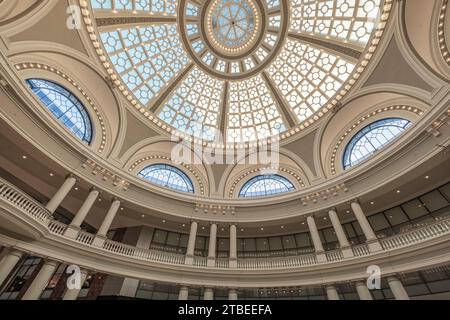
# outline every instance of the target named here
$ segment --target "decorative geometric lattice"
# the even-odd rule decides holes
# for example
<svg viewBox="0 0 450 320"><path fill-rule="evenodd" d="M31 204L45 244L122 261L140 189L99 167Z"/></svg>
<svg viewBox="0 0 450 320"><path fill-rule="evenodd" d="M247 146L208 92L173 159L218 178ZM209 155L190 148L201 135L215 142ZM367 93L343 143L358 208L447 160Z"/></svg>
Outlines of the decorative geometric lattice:
<svg viewBox="0 0 450 320"><path fill-rule="evenodd" d="M216 2L215 6L212 12L212 30L213 36L217 42L227 47L239 47L247 43L252 37L255 31L255 14L254 10L248 1L242 0L221 0Z"/></svg>
<svg viewBox="0 0 450 320"><path fill-rule="evenodd" d="M87 144L90 144L92 139L92 124L89 116L84 106L75 95L60 85L47 80L37 79L30 79L26 81L34 93L40 100L56 118L61 123L77 137Z"/></svg>
<svg viewBox="0 0 450 320"><path fill-rule="evenodd" d="M103 10L126 11L133 11L158 14L176 15L176 8L177 0L91 0L92 9Z"/></svg>
<svg viewBox="0 0 450 320"><path fill-rule="evenodd" d="M407 120L398 118L390 118L377 121L365 127L352 138L345 149L343 160L344 169L350 168L358 164L372 156L375 153L386 146L407 129L411 124L411 122Z"/></svg>
<svg viewBox="0 0 450 320"><path fill-rule="evenodd" d="M211 143L216 137L215 130L224 128L225 144L240 147L247 143L254 145L261 139L281 140L317 121L348 92L353 83L348 80L359 76L370 58L365 54L374 31L378 30L375 38L380 38L390 11L391 0L257 0L91 0L89 9L82 12L86 23L99 29L90 32L93 40L99 34L104 50L97 50L105 67L122 93L144 116L171 133L180 132L194 137L196 142L203 139ZM377 46L374 41L370 46L371 53ZM281 132L290 132L278 138ZM186 67L192 69L183 73Z"/></svg>
<svg viewBox="0 0 450 320"><path fill-rule="evenodd" d="M171 25L156 25L152 26L118 30L118 31L105 32L101 34L102 41L113 65L123 81L136 97L143 105L147 105L175 75L183 69L188 64L189 60L179 39L175 23Z"/></svg>
<svg viewBox="0 0 450 320"><path fill-rule="evenodd" d="M381 0L292 0L292 13L290 30L294 32L313 35L347 41L364 45L369 41L372 32L376 25L380 9Z"/></svg>
<svg viewBox="0 0 450 320"><path fill-rule="evenodd" d="M227 137L227 141L230 142L240 143L262 139L278 134L286 130L285 126L272 97L265 83L259 74L252 79L230 83L228 101L229 107Z"/></svg>
<svg viewBox="0 0 450 320"><path fill-rule="evenodd" d="M294 185L287 179L279 175L274 174L272 175L260 175L253 178L246 182L239 192L239 197L244 198L254 197L269 196L287 192L291 191L295 189Z"/></svg>
<svg viewBox="0 0 450 320"><path fill-rule="evenodd" d="M189 193L194 193L194 188L192 182L186 174L180 170L175 167L165 164L155 164L147 167L140 171L141 172L137 175L141 178L151 183L155 184L172 189L178 191Z"/></svg>
<svg viewBox="0 0 450 320"><path fill-rule="evenodd" d="M277 59L268 69L268 73L300 121L304 121L321 108L334 96L348 78L356 65L341 58L308 45L295 41L288 40L283 50Z"/></svg>
<svg viewBox="0 0 450 320"><path fill-rule="evenodd" d="M171 96L161 110L159 116L163 120L179 130L205 140L214 140L217 127L217 122L220 109L223 92L224 82L213 78L202 71L195 67L180 84L173 95Z"/></svg>

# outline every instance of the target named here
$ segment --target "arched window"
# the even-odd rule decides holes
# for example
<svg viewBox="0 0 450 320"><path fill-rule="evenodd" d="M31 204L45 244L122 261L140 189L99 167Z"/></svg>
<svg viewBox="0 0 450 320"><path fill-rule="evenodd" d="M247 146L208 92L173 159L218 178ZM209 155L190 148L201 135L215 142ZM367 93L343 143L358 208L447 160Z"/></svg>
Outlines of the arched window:
<svg viewBox="0 0 450 320"><path fill-rule="evenodd" d="M141 178L152 183L175 190L183 192L194 193L194 188L192 182L186 174L180 170L172 166L165 164L156 164L146 167L137 175Z"/></svg>
<svg viewBox="0 0 450 320"><path fill-rule="evenodd" d="M353 137L346 147L344 154L343 160L344 170L352 167L367 159L375 153L390 143L410 126L411 122L407 120L399 118L390 118L377 121L365 127Z"/></svg>
<svg viewBox="0 0 450 320"><path fill-rule="evenodd" d="M40 79L30 79L26 81L35 94L54 116L68 129L77 137L87 144L90 144L92 140L92 123L88 113L84 106L76 96L60 85L51 81Z"/></svg>
<svg viewBox="0 0 450 320"><path fill-rule="evenodd" d="M239 197L243 198L269 196L287 192L291 191L295 189L294 185L288 180L280 175L273 174L271 175L260 175L253 178L246 182L239 192Z"/></svg>

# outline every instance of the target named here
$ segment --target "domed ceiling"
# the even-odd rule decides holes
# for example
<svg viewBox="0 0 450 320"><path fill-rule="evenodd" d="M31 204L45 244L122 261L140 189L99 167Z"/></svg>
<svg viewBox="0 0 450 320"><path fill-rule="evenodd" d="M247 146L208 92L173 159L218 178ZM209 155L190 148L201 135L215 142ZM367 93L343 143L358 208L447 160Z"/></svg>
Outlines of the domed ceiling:
<svg viewBox="0 0 450 320"><path fill-rule="evenodd" d="M97 39L98 52L112 80L125 95L132 105L153 122L169 132L199 142L212 141L242 146L266 140L279 140L303 130L336 106L359 76L368 60L366 53L375 49L374 34L384 26L383 13L389 10L381 0L178 0L92 0L86 4L93 21L92 26Z"/></svg>

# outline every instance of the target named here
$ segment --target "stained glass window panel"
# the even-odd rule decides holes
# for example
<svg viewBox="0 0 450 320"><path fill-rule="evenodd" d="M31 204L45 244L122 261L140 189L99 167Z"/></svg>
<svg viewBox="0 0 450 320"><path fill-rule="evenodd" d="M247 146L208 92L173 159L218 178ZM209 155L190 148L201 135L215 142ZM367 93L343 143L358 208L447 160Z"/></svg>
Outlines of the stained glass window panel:
<svg viewBox="0 0 450 320"><path fill-rule="evenodd" d="M60 85L51 81L39 79L30 79L26 81L34 93L55 117L62 124L76 136L85 143L90 144L92 139L92 125L91 120L84 106L76 96L68 90Z"/></svg>
<svg viewBox="0 0 450 320"><path fill-rule="evenodd" d="M346 147L344 154L343 161L344 169L347 169L356 165L369 158L375 153L386 146L405 131L411 124L411 122L407 120L398 118L390 118L377 121L367 126L357 133L351 140Z"/></svg>
<svg viewBox="0 0 450 320"><path fill-rule="evenodd" d="M186 174L180 170L175 167L165 164L156 164L146 167L137 175L141 178L151 183L178 191L189 193L194 193L194 188L192 182Z"/></svg>
<svg viewBox="0 0 450 320"><path fill-rule="evenodd" d="M240 191L239 196L240 198L259 197L270 196L291 191L295 189L294 185L290 181L283 177L279 175L274 174L272 175L262 175L254 177L244 184Z"/></svg>

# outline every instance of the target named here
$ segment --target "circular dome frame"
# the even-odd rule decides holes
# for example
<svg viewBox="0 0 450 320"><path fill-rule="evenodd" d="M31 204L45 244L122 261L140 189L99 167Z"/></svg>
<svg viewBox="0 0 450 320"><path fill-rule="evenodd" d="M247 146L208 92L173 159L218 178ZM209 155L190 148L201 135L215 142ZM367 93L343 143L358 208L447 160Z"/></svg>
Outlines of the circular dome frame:
<svg viewBox="0 0 450 320"><path fill-rule="evenodd" d="M112 81L125 96L132 106L140 112L143 116L168 133L176 137L193 143L216 148L233 148L235 149L253 147L270 144L292 138L311 126L325 116L331 110L338 106L340 102L357 81L373 56L377 48L390 15L393 0L380 0L380 6L379 19L378 23L373 30L369 40L360 55L360 59L355 65L354 69L333 96L317 110L303 120L294 119L293 123L290 122L285 131L278 134L252 140L246 140L238 142L231 142L227 141L223 142L210 141L194 136L183 130L180 130L158 117L154 110L149 110L148 106L141 104L114 69L100 39L99 32L96 26L95 13L87 0L80 0L84 21L90 38L97 53ZM288 1L280 1L281 4L288 4ZM180 3L185 3L189 0L180 0ZM157 102L162 104L160 97ZM180 17L175 17L178 22ZM190 62L191 67L194 65Z"/></svg>

